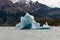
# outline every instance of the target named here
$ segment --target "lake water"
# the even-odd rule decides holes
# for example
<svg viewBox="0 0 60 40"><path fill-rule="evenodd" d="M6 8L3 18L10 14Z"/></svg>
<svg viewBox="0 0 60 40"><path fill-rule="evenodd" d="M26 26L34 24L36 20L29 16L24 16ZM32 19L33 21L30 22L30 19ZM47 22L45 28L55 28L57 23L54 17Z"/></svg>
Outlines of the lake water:
<svg viewBox="0 0 60 40"><path fill-rule="evenodd" d="M15 30L15 27L0 27L0 40L60 40L60 27L54 27L50 29L46 30Z"/></svg>

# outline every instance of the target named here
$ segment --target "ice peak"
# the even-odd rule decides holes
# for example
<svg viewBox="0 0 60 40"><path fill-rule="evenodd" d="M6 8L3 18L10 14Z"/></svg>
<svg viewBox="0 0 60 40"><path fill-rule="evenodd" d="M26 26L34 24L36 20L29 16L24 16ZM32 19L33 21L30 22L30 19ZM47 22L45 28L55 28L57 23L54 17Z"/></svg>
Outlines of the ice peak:
<svg viewBox="0 0 60 40"><path fill-rule="evenodd" d="M25 16L30 16L29 12L28 14L27 12Z"/></svg>
<svg viewBox="0 0 60 40"><path fill-rule="evenodd" d="M48 25L47 21L45 25Z"/></svg>

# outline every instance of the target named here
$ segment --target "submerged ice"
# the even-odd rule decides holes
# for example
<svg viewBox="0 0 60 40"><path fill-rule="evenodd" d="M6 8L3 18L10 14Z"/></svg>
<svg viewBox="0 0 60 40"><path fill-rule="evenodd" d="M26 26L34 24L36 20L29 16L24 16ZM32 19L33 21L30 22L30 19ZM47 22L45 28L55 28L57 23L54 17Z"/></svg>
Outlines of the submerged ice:
<svg viewBox="0 0 60 40"><path fill-rule="evenodd" d="M31 15L27 13L26 14L24 17L21 17L21 22L16 25L16 29L36 29L40 28L40 24L38 23L34 20L34 16Z"/></svg>

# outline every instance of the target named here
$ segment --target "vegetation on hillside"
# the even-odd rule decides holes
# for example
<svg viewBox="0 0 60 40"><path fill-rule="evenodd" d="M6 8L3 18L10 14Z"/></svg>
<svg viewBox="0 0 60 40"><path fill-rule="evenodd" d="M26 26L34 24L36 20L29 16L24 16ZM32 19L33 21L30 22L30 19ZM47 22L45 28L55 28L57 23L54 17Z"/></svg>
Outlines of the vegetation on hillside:
<svg viewBox="0 0 60 40"><path fill-rule="evenodd" d="M24 12L18 11L18 13L6 13L5 11L1 10L0 11L0 25L3 26L14 26L18 23L20 22L20 17L25 15L25 13ZM41 26L47 22L49 22L47 23L51 26L55 26L53 25L57 26L60 25L60 19L59 18L57 19L53 19L53 17L48 15L44 16L41 16L37 17L33 14L31 15L35 16L35 20L41 24ZM50 18L48 17L52 17L52 19ZM38 16L38 15L37 14L37 16Z"/></svg>

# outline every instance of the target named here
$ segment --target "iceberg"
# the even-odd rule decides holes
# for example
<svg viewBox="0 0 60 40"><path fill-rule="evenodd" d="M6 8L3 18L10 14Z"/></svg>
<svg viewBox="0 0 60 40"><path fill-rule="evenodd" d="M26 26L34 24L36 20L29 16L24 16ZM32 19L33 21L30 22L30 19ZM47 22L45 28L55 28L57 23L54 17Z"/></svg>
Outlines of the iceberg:
<svg viewBox="0 0 60 40"><path fill-rule="evenodd" d="M51 25L50 27L47 22L46 22L41 29L50 29Z"/></svg>
<svg viewBox="0 0 60 40"><path fill-rule="evenodd" d="M20 20L22 21L20 22L16 25L16 29L39 29L40 28L40 24L38 23L34 20L34 16L33 16L28 13L27 12L23 18L22 16Z"/></svg>
<svg viewBox="0 0 60 40"><path fill-rule="evenodd" d="M25 16L21 17L20 21L21 20L22 21L17 24L15 29L19 29L17 30L22 29L50 29L50 27L46 21L46 25L45 23L41 28L40 23L38 23L34 20L34 16L33 16L28 13L26 13Z"/></svg>
<svg viewBox="0 0 60 40"><path fill-rule="evenodd" d="M45 27L50 27L47 22L42 26Z"/></svg>

